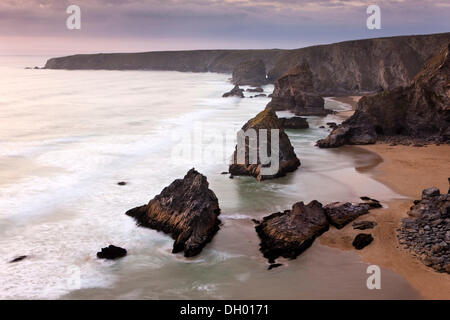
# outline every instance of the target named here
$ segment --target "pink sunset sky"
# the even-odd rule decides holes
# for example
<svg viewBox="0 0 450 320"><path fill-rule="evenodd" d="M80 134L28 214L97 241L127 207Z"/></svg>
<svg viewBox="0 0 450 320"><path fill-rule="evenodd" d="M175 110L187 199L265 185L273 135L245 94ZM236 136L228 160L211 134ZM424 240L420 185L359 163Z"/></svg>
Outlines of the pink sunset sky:
<svg viewBox="0 0 450 320"><path fill-rule="evenodd" d="M366 1L344 0L284 0L278 1L256 0L79 0L1 0L0 5L0 55L61 55L79 53L150 51L156 50L258 48L295 48L354 39L399 35L450 32L450 0L400 0ZM382 29L369 31L366 26L366 9L369 4L376 4L381 7ZM73 3L81 8L81 30L67 30L66 25L66 8Z"/></svg>

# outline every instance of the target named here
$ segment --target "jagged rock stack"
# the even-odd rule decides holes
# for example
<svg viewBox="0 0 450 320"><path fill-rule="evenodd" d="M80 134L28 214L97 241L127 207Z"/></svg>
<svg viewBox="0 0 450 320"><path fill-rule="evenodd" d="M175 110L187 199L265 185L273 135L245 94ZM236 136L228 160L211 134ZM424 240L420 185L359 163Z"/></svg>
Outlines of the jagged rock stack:
<svg viewBox="0 0 450 320"><path fill-rule="evenodd" d="M232 163L229 167L230 174L234 176L245 175L249 175L261 180L280 177L297 169L300 165L300 161L297 157L287 135L284 131L276 114L272 109L268 107L246 123L242 128L244 133L252 129L256 132L257 140L256 146L257 148L257 161L252 164L250 153L255 151L252 147L253 143L247 138L245 142L245 160L239 164L238 151L237 145L232 158ZM266 167L275 166L275 163L263 164L260 157L261 153L266 153L271 152L272 146L272 134L271 129L278 130L279 139L278 162L278 170L271 174L264 174L261 168ZM267 150L262 150L259 134L261 129L267 129ZM270 155L274 157L277 155Z"/></svg>
<svg viewBox="0 0 450 320"><path fill-rule="evenodd" d="M323 116L329 114L331 111L324 108L324 99L316 93L315 93L313 85L313 75L307 63L303 63L294 67L275 81L275 86L271 102L267 105L277 111L282 110L289 110L300 116Z"/></svg>
<svg viewBox="0 0 450 320"><path fill-rule="evenodd" d="M450 68L449 43L440 53L426 62L423 68L416 76L408 87L399 87L391 91L382 92L375 95L362 97L358 103L357 109L353 115L330 133L328 137L317 142L318 146L322 148L338 147L347 144L374 144L377 140L392 141L400 141L409 139L436 142L450 142L450 96L448 92L448 85L450 81Z"/></svg>
<svg viewBox="0 0 450 320"><path fill-rule="evenodd" d="M202 175L194 169L191 169L184 178L175 180L158 195L151 200L147 205L137 207L126 212L126 214L135 218L140 226L151 228L170 234L175 241L173 245L172 253L184 252L184 256L189 257L199 254L204 246L208 243L219 229L220 220L218 218L220 211L217 197L209 187L206 177Z"/></svg>

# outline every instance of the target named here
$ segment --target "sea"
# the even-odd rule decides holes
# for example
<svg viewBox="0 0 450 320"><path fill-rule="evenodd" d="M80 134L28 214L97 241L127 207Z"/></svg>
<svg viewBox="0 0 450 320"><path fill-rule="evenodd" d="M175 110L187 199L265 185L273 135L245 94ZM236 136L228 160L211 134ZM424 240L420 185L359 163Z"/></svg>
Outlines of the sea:
<svg viewBox="0 0 450 320"><path fill-rule="evenodd" d="M317 241L295 260L278 260L284 265L269 271L267 262L259 251L259 242L252 219L260 219L271 213L288 209L296 202L318 200L325 204L334 201L358 201L361 196L371 196L384 202L403 197L372 178L371 169L383 160L377 155L355 147L324 149L315 148L315 142L329 133L327 122L341 122L342 118L333 114L326 117L308 117L310 129L286 131L301 162L299 169L283 178L259 182L251 177L230 177L225 173L236 143L236 132L251 118L264 109L270 98L252 96L256 93L245 92L246 98L222 98L222 94L233 87L229 81L230 75L211 73L186 73L167 71L80 71L29 69L24 67L44 66L47 56L0 56L0 299L418 299L420 295L402 276L382 267L381 289L368 289L368 266L355 251L344 251L322 245ZM134 207L145 204L175 179L183 177L192 167L207 177L210 188L219 198L221 229L197 257L189 258L171 252L173 240L166 234L138 226L125 212ZM127 257L114 261L98 260L95 253L111 244L127 248ZM326 97L326 107L338 111L350 110L351 106ZM274 86L266 85L263 92L270 95ZM20 256L28 257L14 264L9 262ZM279 112L278 116L291 117L291 112Z"/></svg>

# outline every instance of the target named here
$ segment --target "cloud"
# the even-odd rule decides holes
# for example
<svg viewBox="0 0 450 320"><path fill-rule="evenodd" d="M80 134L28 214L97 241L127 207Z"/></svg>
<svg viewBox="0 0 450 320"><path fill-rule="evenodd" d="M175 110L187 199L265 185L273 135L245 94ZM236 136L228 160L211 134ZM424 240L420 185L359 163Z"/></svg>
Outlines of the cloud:
<svg viewBox="0 0 450 320"><path fill-rule="evenodd" d="M228 47L297 47L310 44L324 43L359 38L418 33L445 32L450 30L448 1L434 0L384 0L374 1L352 0L282 0L278 1L260 0L73 0L1 0L0 5L0 37L61 38L70 37L109 40L137 40L148 41L151 48L151 42L168 43L182 39L190 39L179 43L186 47L186 42L191 44L187 49L208 47L221 42ZM372 3L377 3L382 9L382 29L369 32L365 26L366 15L365 8ZM65 11L69 4L78 4L82 11L82 31L68 31L65 26L67 15Z"/></svg>

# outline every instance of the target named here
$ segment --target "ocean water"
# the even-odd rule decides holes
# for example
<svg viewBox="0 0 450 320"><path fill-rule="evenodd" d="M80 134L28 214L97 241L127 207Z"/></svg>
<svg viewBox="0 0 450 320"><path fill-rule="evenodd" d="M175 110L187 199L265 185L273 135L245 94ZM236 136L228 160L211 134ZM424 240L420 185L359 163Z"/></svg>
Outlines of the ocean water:
<svg viewBox="0 0 450 320"><path fill-rule="evenodd" d="M309 118L310 129L286 131L302 163L298 170L280 179L260 182L248 177L230 178L222 174L234 149L235 134L245 122L264 108L270 98L221 98L222 94L232 88L227 75L208 73L189 73L146 71L93 71L25 70L25 66L44 65L44 57L0 57L0 244L0 298L5 299L104 299L234 299L339 299L343 298L368 299L418 298L418 294L401 276L382 268L382 290L367 290L367 266L356 253L337 250L316 243L294 261L280 260L285 266L267 272L267 263L258 250L258 239L251 219L289 208L295 202L316 199L324 203L335 201L357 201L360 196L367 195L386 201L401 196L371 178L366 168L377 164L380 160L376 155L354 148L323 150L314 147L314 142L327 135L328 130L318 127L330 121L339 121L338 117ZM181 178L192 166L208 177L211 189L218 195L223 225L211 243L196 257L188 259L171 253L172 239L165 234L136 226L134 221L123 213L129 209L146 203L176 178ZM127 257L114 262L97 260L96 251L110 243L128 249ZM327 98L326 106L336 110L347 110L348 106ZM27 254L27 259L17 263L8 263L12 258ZM272 92L273 85L264 86L266 95ZM116 184L120 181L128 182L124 187ZM293 116L288 112L279 112L283 116Z"/></svg>

